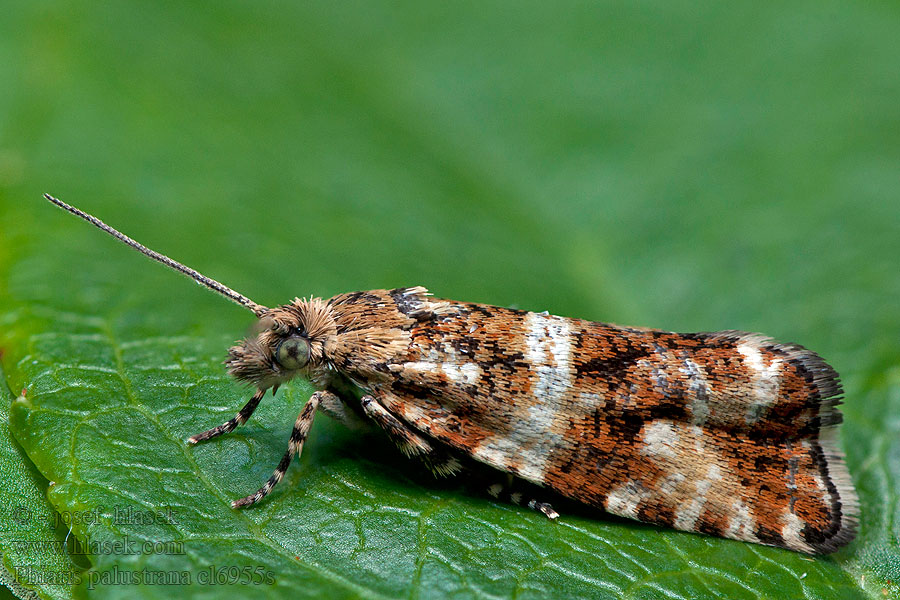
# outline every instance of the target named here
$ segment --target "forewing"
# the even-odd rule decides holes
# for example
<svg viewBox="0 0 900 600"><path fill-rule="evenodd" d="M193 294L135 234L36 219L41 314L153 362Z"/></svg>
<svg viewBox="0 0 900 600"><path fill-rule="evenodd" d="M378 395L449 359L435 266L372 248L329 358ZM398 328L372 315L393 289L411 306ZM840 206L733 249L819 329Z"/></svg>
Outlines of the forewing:
<svg viewBox="0 0 900 600"><path fill-rule="evenodd" d="M780 344L760 336L736 332L684 335L652 330L641 330L476 304L428 300L439 312L417 310L416 299L406 296L398 307L415 318L409 332L409 348L384 364L390 376L370 386L387 409L419 431L492 466L619 515L668 526L810 552L829 552L852 538L856 525L856 498L834 437L840 416L835 407L840 390L836 374L818 356L798 346Z"/></svg>

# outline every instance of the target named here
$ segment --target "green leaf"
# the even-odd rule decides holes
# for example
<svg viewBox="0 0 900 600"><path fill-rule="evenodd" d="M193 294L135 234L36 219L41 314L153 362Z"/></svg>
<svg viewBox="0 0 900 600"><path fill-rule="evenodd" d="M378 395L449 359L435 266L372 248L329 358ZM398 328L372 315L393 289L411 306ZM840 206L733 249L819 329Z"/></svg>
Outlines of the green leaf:
<svg viewBox="0 0 900 600"><path fill-rule="evenodd" d="M37 541L68 540L91 566L75 588L35 587L41 597L203 597L221 594L232 577L258 578L240 593L270 597L358 597L861 598L900 594L897 508L900 502L900 268L900 151L896 143L896 107L900 100L900 20L893 5L520 3L388 4L216 3L214 10L189 3L48 3L11 3L0 22L0 337L12 436L0 458L4 499L27 496L27 506L49 519L52 506L70 526L32 531ZM48 191L266 305L360 289L424 284L439 296L679 331L745 329L804 344L826 357L843 375L846 392L843 444L862 506L860 539L834 555L814 559L787 551L655 528L587 511L550 522L537 513L496 502L458 482L436 481L396 452L380 433L354 434L320 415L302 456L262 506L234 512L227 502L257 489L277 464L310 388L301 381L266 399L248 424L232 434L190 449L183 440L232 416L250 394L223 374L224 350L251 325L253 316L145 259L40 200ZM4 568L15 569L11 536L0 537Z"/></svg>
<svg viewBox="0 0 900 600"><path fill-rule="evenodd" d="M36 593L42 597L71 598L71 584L85 569L70 558L66 550L66 530L46 498L47 481L39 474L13 439L9 427L9 407L12 395L7 387L0 368L0 472L3 483L0 489L0 553L0 582L21 598L34 598Z"/></svg>

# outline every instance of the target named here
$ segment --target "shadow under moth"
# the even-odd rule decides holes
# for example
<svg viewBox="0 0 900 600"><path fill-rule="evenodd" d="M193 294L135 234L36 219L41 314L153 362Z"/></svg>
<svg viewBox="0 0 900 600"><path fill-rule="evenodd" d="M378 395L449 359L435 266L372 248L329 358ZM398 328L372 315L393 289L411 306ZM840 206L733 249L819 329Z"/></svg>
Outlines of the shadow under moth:
<svg viewBox="0 0 900 600"><path fill-rule="evenodd" d="M810 554L831 552L853 540L858 524L858 501L837 440L841 387L837 373L814 352L757 334L735 331L684 334L607 324L481 304L435 299L422 287L350 292L326 300L310 297L269 309L184 265L143 246L94 217L46 194L52 203L84 219L128 245L250 310L258 319L255 334L231 347L225 364L231 376L256 388L254 394L233 419L187 440L193 444L227 433L247 422L266 392L297 376L305 377L317 388L294 423L287 450L270 479L257 492L231 503L238 508L259 502L280 482L295 455L299 455L318 409L346 423L361 419L377 424L408 456L420 458L437 475L451 475L472 460L613 514L663 526L785 548ZM552 518L559 516L549 504L532 501L530 505Z"/></svg>

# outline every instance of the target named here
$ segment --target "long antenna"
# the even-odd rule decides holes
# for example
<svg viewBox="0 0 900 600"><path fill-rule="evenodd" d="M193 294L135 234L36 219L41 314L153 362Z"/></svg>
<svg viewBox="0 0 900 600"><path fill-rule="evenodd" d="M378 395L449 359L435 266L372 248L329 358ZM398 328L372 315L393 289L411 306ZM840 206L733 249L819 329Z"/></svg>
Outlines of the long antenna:
<svg viewBox="0 0 900 600"><path fill-rule="evenodd" d="M62 209L83 219L148 257L161 263L172 269L181 273L238 304L252 311L257 317L261 317L268 309L215 280L203 275L197 271L180 263L166 256L148 248L131 238L106 224L95 217L48 194L44 194L45 198Z"/></svg>

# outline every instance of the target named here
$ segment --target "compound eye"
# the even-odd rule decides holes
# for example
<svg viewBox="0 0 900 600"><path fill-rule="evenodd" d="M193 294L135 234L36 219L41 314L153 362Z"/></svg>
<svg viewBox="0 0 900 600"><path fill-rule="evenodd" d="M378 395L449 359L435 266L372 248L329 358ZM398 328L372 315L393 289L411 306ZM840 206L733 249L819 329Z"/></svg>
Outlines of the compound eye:
<svg viewBox="0 0 900 600"><path fill-rule="evenodd" d="M309 344L307 340L301 337L293 336L280 342L276 349L275 358L279 365L284 368L290 370L295 370L303 367L309 362Z"/></svg>

